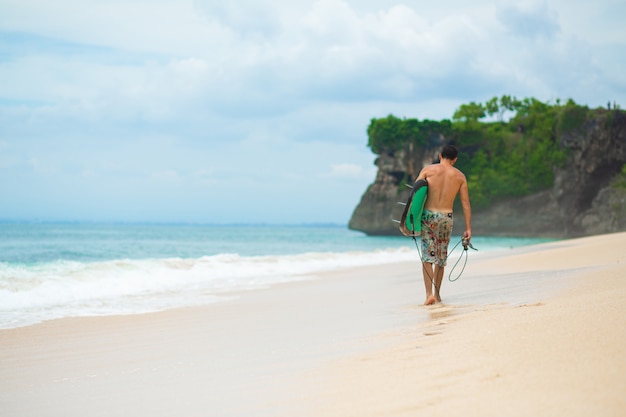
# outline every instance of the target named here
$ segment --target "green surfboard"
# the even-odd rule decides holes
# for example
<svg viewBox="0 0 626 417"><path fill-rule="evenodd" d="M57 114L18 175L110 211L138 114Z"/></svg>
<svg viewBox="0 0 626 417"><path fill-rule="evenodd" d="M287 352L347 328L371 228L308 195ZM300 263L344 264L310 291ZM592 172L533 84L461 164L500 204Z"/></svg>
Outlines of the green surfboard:
<svg viewBox="0 0 626 417"><path fill-rule="evenodd" d="M400 231L406 236L418 236L421 232L421 221L424 205L427 197L428 189L428 184L426 180L418 180L415 183L409 195L400 223Z"/></svg>

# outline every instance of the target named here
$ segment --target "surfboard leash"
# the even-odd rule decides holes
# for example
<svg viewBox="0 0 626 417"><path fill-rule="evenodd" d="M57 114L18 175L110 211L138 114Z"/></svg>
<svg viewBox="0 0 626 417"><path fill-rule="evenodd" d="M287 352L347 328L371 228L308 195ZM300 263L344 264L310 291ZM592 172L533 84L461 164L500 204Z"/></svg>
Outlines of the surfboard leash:
<svg viewBox="0 0 626 417"><path fill-rule="evenodd" d="M448 276L448 282L456 282L462 275L466 267L468 259L468 254L470 247L472 250L479 251L471 243L470 241L464 238L461 238L448 253L445 259L446 264L449 258L461 243L462 244L465 257L462 269L457 276L453 280L452 275L454 271L463 257L463 254L461 254L454 265L451 269ZM415 226L412 213L410 219L412 230L412 240L414 241L422 266L423 271L426 272L436 290L440 291L431 273L424 265L425 261L416 238L415 231Z"/></svg>
<svg viewBox="0 0 626 417"><path fill-rule="evenodd" d="M426 269L424 259L418 243L416 238L415 229L414 217L412 213L410 215L410 221L412 229L411 237L415 244L421 263L423 272L428 276L436 290L437 294L440 289L437 285L432 275L433 271L428 269Z"/></svg>
<svg viewBox="0 0 626 417"><path fill-rule="evenodd" d="M419 245L417 241L416 236L412 236L412 240L414 241L421 263L423 272L425 272L427 276L428 276L436 290L438 292L440 288L437 285L432 275L433 271L426 268L424 264L425 264L422 254L421 250L419 249Z"/></svg>
<svg viewBox="0 0 626 417"><path fill-rule="evenodd" d="M448 258L461 243L463 247L463 252L465 255L465 259L461 270L456 278L452 279L452 274L456 268L463 257L463 254L461 254L454 265L450 271L448 279L451 282L455 282L460 278L464 271L466 267L468 259L468 252L471 247L472 250L479 251L471 243L471 242L464 238L463 237L453 248L448 254L446 258L446 262Z"/></svg>

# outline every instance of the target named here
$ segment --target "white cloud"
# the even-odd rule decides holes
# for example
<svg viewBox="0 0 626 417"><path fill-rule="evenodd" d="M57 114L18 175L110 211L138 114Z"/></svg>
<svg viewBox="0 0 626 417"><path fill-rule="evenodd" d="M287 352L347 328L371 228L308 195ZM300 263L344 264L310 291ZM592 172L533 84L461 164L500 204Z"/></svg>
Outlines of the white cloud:
<svg viewBox="0 0 626 417"><path fill-rule="evenodd" d="M259 199L310 198L303 188L331 194L342 219L346 217L373 176L373 156L366 147L366 129L372 117L396 116L438 119L450 117L461 102L486 100L496 95L507 94L544 100L569 97L593 107L615 100L624 106L626 98L624 3L616 0L589 3L578 0L526 1L520 3L452 0L443 3L387 0L235 0L226 2L214 0L57 0L4 0L0 17L0 122L3 128L1 164L5 180L0 183L0 193L17 198L27 189L35 197L42 187L72 189L80 178L86 186L131 195L149 202L160 197L156 190L146 190L154 173L163 180L186 180L177 191L180 199L208 205L204 192L217 199L236 194L232 182L253 183ZM33 167L47 174L32 182L22 176ZM11 215L0 208L0 218ZM266 213L272 212L269 200Z"/></svg>
<svg viewBox="0 0 626 417"><path fill-rule="evenodd" d="M362 166L356 164L348 163L341 164L335 164L331 166L330 171L323 176L327 177L340 179L345 178L351 179L352 178L361 178L366 176L369 179L373 179L372 169L366 171Z"/></svg>
<svg viewBox="0 0 626 417"><path fill-rule="evenodd" d="M512 5L508 4L498 7L496 15L498 19L502 24L507 32L524 39L531 39L542 38L553 39L560 31L560 27L557 13L544 2L523 2Z"/></svg>
<svg viewBox="0 0 626 417"><path fill-rule="evenodd" d="M255 0L242 0L235 2L229 2L217 0L198 0L194 2L194 8L200 11L209 20L231 31L237 36L237 34L245 36L270 36L281 30L280 8L276 8L276 3L271 1Z"/></svg>

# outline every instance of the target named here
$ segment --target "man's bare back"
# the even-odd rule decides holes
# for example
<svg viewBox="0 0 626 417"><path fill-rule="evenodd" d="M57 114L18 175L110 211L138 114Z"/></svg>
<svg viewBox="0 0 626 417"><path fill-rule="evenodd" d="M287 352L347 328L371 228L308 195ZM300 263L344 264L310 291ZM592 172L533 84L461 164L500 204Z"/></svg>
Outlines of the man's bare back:
<svg viewBox="0 0 626 417"><path fill-rule="evenodd" d="M467 187L465 175L460 171L452 166L449 160L443 159L440 163L428 166L423 169L418 179L426 179L428 183L428 194L424 209L436 212L443 212L445 213L452 212L455 198L463 186Z"/></svg>

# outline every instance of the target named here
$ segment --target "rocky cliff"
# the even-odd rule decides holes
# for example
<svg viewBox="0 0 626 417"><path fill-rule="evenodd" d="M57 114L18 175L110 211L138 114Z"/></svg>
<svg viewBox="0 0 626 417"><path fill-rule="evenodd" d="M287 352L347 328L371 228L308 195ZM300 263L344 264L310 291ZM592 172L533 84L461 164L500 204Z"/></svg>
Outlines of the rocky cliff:
<svg viewBox="0 0 626 417"><path fill-rule="evenodd" d="M626 190L624 185L616 186L616 182L623 176L622 169L626 163L626 112L617 110L594 110L579 128L559 134L558 140L560 147L567 150L567 161L555 173L555 180L552 188L532 195L498 202L485 209L473 213L472 226L474 235L493 236L573 237L626 230ZM406 200L409 190L403 185L406 179L414 180L422 166L431 163L439 148L427 150L404 149L393 153L382 153L375 161L378 171L375 181L369 186L355 210L349 223L349 228L373 235L399 235L398 225L391 219L399 219L403 208L397 202ZM457 224L462 224L462 212L456 213Z"/></svg>

